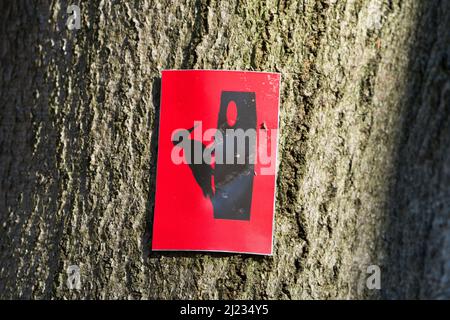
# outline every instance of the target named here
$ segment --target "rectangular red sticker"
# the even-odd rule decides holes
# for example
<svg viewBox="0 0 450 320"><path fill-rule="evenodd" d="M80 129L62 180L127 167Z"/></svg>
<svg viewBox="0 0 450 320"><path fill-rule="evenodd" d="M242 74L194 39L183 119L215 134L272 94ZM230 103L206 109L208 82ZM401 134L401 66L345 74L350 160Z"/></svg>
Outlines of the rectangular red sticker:
<svg viewBox="0 0 450 320"><path fill-rule="evenodd" d="M168 70L162 72L162 77L155 210L152 243L152 250L201 251L214 251L272 255L277 152L280 73L192 70Z"/></svg>

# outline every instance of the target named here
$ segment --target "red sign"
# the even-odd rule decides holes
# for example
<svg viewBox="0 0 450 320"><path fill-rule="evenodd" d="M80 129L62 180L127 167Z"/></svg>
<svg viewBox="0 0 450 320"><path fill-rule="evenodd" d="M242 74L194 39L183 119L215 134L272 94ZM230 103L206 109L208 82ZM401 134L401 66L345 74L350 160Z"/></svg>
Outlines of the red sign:
<svg viewBox="0 0 450 320"><path fill-rule="evenodd" d="M228 71L180 70L162 71L162 78L155 211L153 230L152 250L218 251L263 254L272 254L276 173L276 160L278 131L279 93L280 74L275 73Z"/></svg>

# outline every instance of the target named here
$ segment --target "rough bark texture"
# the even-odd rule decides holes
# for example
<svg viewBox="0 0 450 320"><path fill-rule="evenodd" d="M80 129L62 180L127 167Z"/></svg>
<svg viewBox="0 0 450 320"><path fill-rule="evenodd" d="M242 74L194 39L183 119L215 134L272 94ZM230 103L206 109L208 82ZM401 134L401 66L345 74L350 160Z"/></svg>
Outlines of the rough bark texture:
<svg viewBox="0 0 450 320"><path fill-rule="evenodd" d="M450 1L351 0L247 1L184 0L176 1L6 1L0 5L0 298L448 298L450 294ZM169 68L231 69L277 71L282 73L280 158L276 210L274 257L258 257L234 254L154 253L150 251L155 183L160 71ZM66 28L68 3L81 5L81 29L71 31ZM81 269L82 290L68 290L66 268L76 263ZM381 266L381 291L366 288L367 265Z"/></svg>

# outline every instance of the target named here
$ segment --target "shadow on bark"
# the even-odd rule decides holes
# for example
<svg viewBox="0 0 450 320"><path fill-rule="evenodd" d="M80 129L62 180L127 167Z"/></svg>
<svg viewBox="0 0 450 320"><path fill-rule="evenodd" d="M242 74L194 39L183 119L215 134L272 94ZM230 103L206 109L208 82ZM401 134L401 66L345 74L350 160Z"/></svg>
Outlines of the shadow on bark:
<svg viewBox="0 0 450 320"><path fill-rule="evenodd" d="M450 138L450 48L448 44L450 25L449 21L450 7L445 1L438 2L428 1L423 3L417 21L414 37L414 42L409 51L409 61L404 96L398 121L400 127L398 131L396 153L393 160L395 166L388 196L386 218L384 230L386 237L383 243L386 258L383 262L381 297L386 298L450 298L450 284L447 280L447 289L436 279L445 279L444 275L449 273L448 255L439 251L444 244L449 220L450 152L449 148Z"/></svg>
<svg viewBox="0 0 450 320"><path fill-rule="evenodd" d="M57 214L62 204L58 203L58 196L62 191L57 183L65 178L59 173L57 153L61 146L57 142L61 133L57 128L57 121L53 111L49 106L53 103L62 104L65 98L64 93L57 97L52 97L49 93L55 88L55 84L46 78L46 67L53 58L57 62L58 72L65 73L64 63L71 59L70 54L59 60L49 41L58 35L48 24L50 13L48 6L31 4L24 1L2 2L0 9L1 19L0 42L6 45L2 49L0 66L3 79L0 83L2 90L0 116L0 188L3 199L0 203L0 222L3 226L2 235L0 239L1 251L0 293L4 297L31 297L34 290L44 288L46 297L50 297L56 271L60 267L58 244L63 234L65 217ZM32 254L40 237L48 237L46 255ZM41 265L47 265L48 273L43 273ZM49 225L52 234L44 234ZM42 54L38 50L38 45L42 46ZM74 112L74 105L70 112Z"/></svg>

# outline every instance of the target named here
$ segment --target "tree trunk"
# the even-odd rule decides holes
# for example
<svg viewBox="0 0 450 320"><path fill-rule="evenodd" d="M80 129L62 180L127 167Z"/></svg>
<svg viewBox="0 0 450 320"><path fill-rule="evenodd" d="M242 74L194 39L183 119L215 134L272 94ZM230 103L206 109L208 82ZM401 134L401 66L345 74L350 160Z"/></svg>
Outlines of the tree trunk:
<svg viewBox="0 0 450 320"><path fill-rule="evenodd" d="M75 1L1 1L0 15L0 298L268 298L275 299L322 298L450 298L450 1L365 0L233 1L199 0ZM161 69L232 69L282 72L279 158L273 258L234 254L151 253L159 102ZM81 290L70 290L66 284L68 266L77 264L81 272ZM81 10L81 29L67 29L68 5L77 4ZM381 290L366 287L369 265L379 265L381 272Z"/></svg>

